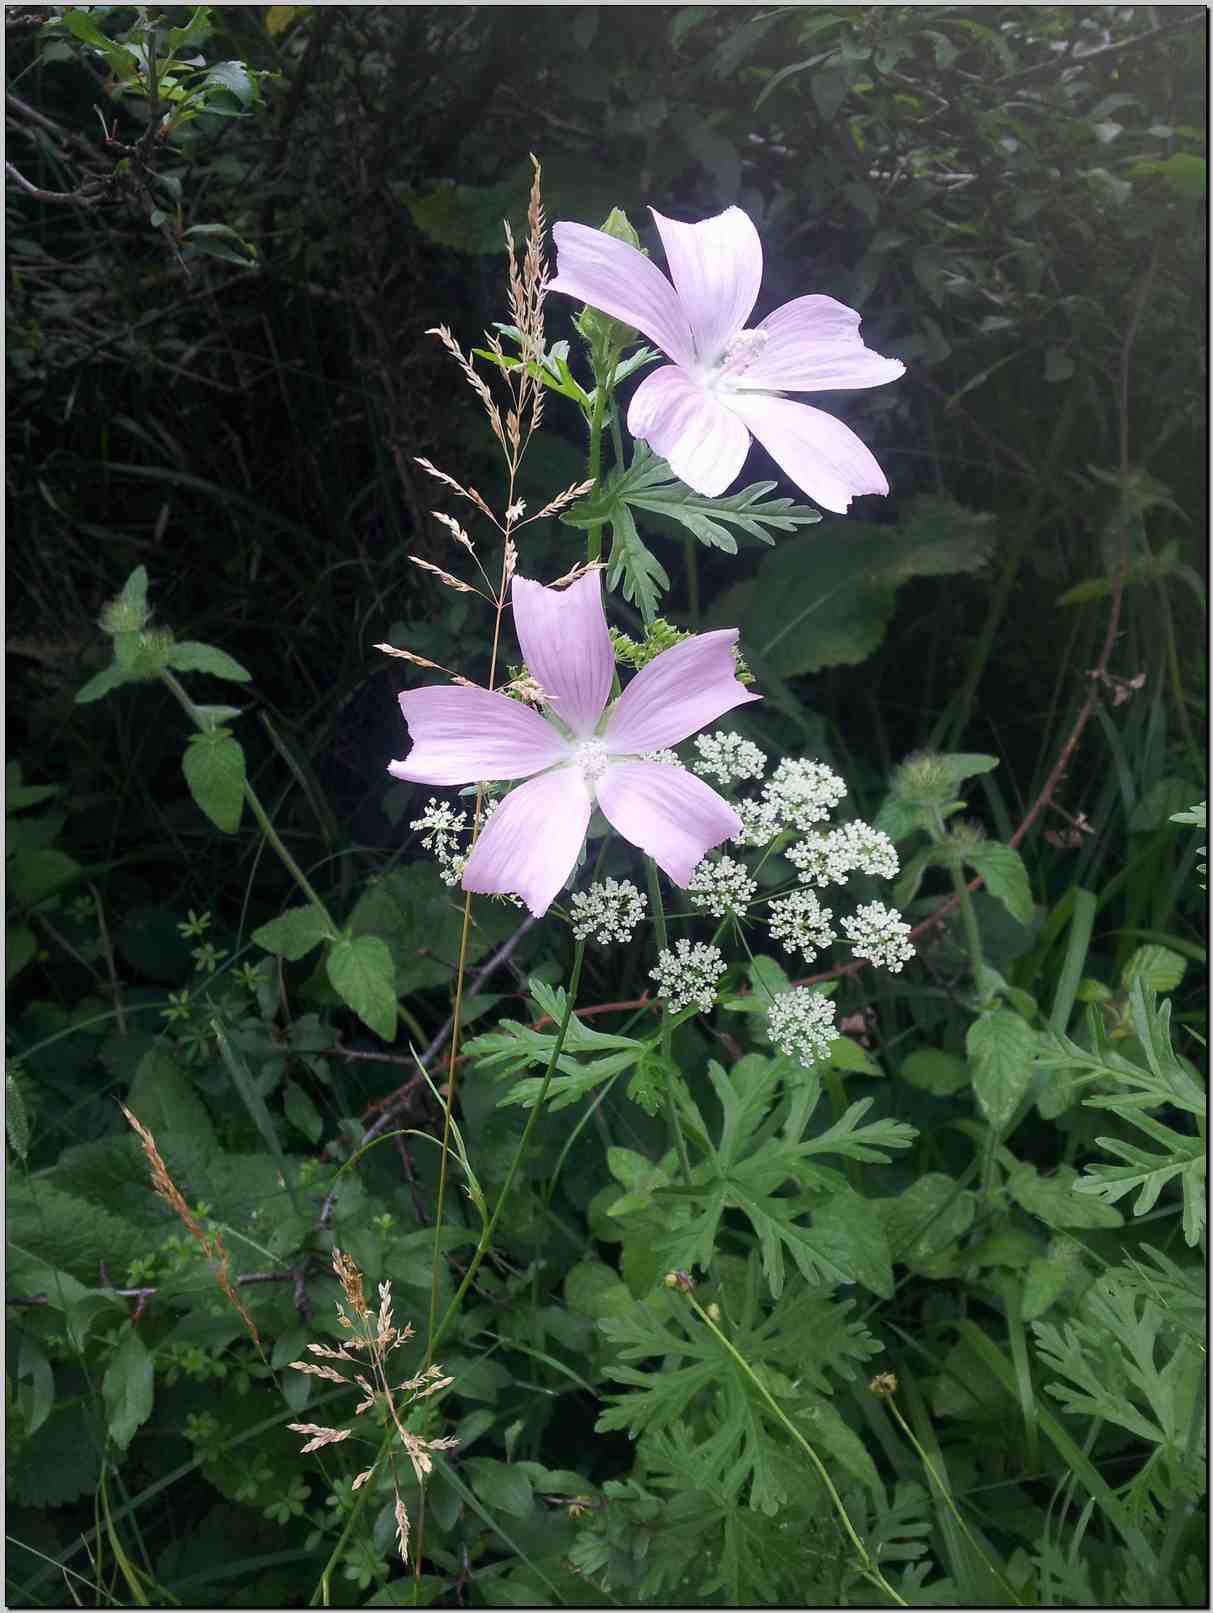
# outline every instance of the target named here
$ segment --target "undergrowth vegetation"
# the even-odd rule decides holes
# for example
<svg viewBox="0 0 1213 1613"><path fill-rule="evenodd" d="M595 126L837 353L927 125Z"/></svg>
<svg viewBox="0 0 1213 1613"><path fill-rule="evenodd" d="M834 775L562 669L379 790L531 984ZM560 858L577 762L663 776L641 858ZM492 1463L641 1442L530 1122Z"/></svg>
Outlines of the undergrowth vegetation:
<svg viewBox="0 0 1213 1613"><path fill-rule="evenodd" d="M1207 1606L1206 1294L1204 130L1203 11L1196 7L10 7L8 12L7 1429L10 1606ZM762 248L761 316L812 293L859 311L872 379L824 393L825 431L856 434L891 492L831 503L755 442L728 488L706 492L671 423L628 404L665 370L657 333L571 291L577 250L645 252L654 276L704 220ZM692 383L727 413L728 375L764 352L742 310ZM564 678L584 662L601 681L579 728ZM524 806L535 786L585 810L586 827ZM521 739L551 748L531 767L501 759Z"/></svg>

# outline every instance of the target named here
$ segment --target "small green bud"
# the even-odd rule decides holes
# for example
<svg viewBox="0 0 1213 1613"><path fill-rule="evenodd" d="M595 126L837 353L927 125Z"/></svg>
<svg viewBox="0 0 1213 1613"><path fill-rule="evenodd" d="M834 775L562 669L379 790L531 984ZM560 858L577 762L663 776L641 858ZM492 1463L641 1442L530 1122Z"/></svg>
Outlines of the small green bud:
<svg viewBox="0 0 1213 1613"><path fill-rule="evenodd" d="M988 837L982 825L972 820L956 820L950 824L948 834L949 842L962 852L970 851L986 842Z"/></svg>
<svg viewBox="0 0 1213 1613"><path fill-rule="evenodd" d="M626 348L635 344L639 338L639 332L632 327L596 309L585 306L575 320L577 328L592 350L608 365ZM635 249L647 256L640 244L639 236L622 209L614 207L601 227L602 233Z"/></svg>
<svg viewBox="0 0 1213 1613"><path fill-rule="evenodd" d="M99 624L104 632L112 637L123 633L138 632L146 625L151 613L145 602L131 599L119 595L104 606L99 619Z"/></svg>
<svg viewBox="0 0 1213 1613"><path fill-rule="evenodd" d="M891 792L894 798L909 802L942 804L951 800L955 792L956 782L953 768L945 757L929 751L920 751L910 755L895 769L891 783Z"/></svg>
<svg viewBox="0 0 1213 1613"><path fill-rule="evenodd" d="M612 209L607 218L600 228L603 233L638 250L642 250L638 234L623 210L617 207Z"/></svg>

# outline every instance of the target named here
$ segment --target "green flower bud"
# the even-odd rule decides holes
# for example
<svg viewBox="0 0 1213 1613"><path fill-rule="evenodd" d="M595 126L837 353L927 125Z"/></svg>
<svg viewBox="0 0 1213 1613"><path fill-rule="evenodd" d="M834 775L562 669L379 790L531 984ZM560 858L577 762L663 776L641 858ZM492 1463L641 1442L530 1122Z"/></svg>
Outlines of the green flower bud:
<svg viewBox="0 0 1213 1613"><path fill-rule="evenodd" d="M145 602L119 595L103 607L99 620L102 630L111 636L139 631L146 625L151 613Z"/></svg>
<svg viewBox="0 0 1213 1613"><path fill-rule="evenodd" d="M909 755L895 770L891 782L891 792L894 798L910 802L943 804L954 798L956 783L954 771L947 759L937 753L922 751Z"/></svg>
<svg viewBox="0 0 1213 1613"><path fill-rule="evenodd" d="M639 339L639 334L634 328L586 305L575 320L576 327L596 355L601 355L608 364L626 348L635 344ZM622 209L614 207L601 227L603 233L644 253L637 233Z"/></svg>
<svg viewBox="0 0 1213 1613"><path fill-rule="evenodd" d="M988 837L982 825L972 820L956 820L949 825L948 838L952 845L962 852L969 851L985 843Z"/></svg>

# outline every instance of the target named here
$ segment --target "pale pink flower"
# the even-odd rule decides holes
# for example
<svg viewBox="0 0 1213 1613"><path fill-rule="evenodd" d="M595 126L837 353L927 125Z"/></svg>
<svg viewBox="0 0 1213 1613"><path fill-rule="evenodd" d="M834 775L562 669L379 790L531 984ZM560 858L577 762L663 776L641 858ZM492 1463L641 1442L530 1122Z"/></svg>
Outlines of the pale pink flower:
<svg viewBox="0 0 1213 1613"><path fill-rule="evenodd" d="M558 272L548 289L565 293L640 330L674 362L650 373L635 392L626 418L631 435L648 443L692 489L706 496L720 495L740 475L753 434L795 484L828 510L845 513L854 494L889 493L887 480L869 449L846 425L820 410L781 396L784 391L808 392L875 387L900 377L905 365L867 349L859 336L860 314L826 295L806 295L781 306L752 328L745 328L762 281L762 248L752 220L737 207L692 225L652 212L663 243L673 285L642 252L601 232L575 223L558 223L552 231L558 251Z"/></svg>
<svg viewBox="0 0 1213 1613"><path fill-rule="evenodd" d="M677 744L733 708L758 698L736 679L732 647L738 636L736 628L702 634L665 650L641 670L608 708L615 664L604 612L598 571L559 591L516 576L511 585L515 627L528 670L546 694L546 717L499 693L463 686L425 688L398 696L414 745L407 759L389 764L393 776L427 785L448 786L503 779L527 780L503 798L484 827L462 873L462 887L473 892L518 894L536 917L545 912L574 869L595 805L618 833L652 857L674 883L683 887L706 852L741 831L740 818L722 798L688 770L640 759L646 754Z"/></svg>

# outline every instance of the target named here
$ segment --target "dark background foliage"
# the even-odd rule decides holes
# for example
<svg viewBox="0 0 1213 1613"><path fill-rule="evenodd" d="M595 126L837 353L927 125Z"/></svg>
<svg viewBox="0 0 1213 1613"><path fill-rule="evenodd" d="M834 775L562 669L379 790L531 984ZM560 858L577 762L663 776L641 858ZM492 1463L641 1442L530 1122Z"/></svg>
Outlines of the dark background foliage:
<svg viewBox="0 0 1213 1613"><path fill-rule="evenodd" d="M228 938L275 912L288 887L253 834L222 841L199 814L182 782L180 717L160 689L136 684L89 708L73 696L105 659L96 617L136 565L148 568L156 618L228 650L252 670L255 712L240 731L254 777L298 859L349 903L386 856L413 859L409 803L386 789L382 768L401 748L397 673L371 647L389 638L475 676L487 653L478 619L407 560L448 558L420 455L488 492L500 466L477 405L429 328L446 323L466 349L504 312L501 217L523 227L532 152L542 161L547 217L597 225L619 205L655 248L645 207L696 220L736 202L756 221L767 262L759 314L800 293L822 291L862 310L867 345L908 365L898 385L824 399L870 443L893 487L889 500L861 499L851 520L893 529L922 494L951 500L993 535L988 560L949 577L910 577L875 643L811 672L789 669L785 746L832 754L873 816L893 765L920 746L997 755L1001 767L971 786L970 812L1004 840L1041 790L1088 688L1129 523L1116 675L1146 678L1129 700L1101 705L1029 847L1035 897L1047 909L1077 885L1100 891L1099 941L1088 971L1114 977L1144 935L1200 942L1193 850L1166 820L1204 795L1206 498L1205 11L1198 6L368 6L216 7L202 50L261 72L260 101L217 106L161 144L146 172L117 176L116 142L133 147L147 132L147 101L116 94L106 61L54 29L55 7L7 9L9 93L7 223L7 746L29 782L63 786L57 839L104 889L129 1000L158 1000L190 970L174 920L205 907ZM814 544L848 542L838 523L780 538L777 564L760 545L685 555L671 527L651 539L676 581L665 612L688 626L774 609ZM9 1017L17 1052L67 1024L98 977L74 951L68 923L13 984ZM87 1039L43 1074L63 1101L42 1125L37 1163L111 1129L110 1107L89 1085ZM584 472L581 421L552 400L520 492L542 500ZM581 532L551 520L532 530L524 570L552 578L580 557ZM445 1015L447 971L418 974L411 1010L427 1035ZM346 1120L393 1083L374 1066L343 1071ZM573 338L571 305L551 298L548 338ZM552 1466L574 1466L582 1432L554 1434ZM101 7L98 25L117 37L135 8ZM94 187L88 207L32 195ZM755 446L746 479L780 476ZM160 25L185 26L190 9L166 7Z"/></svg>

